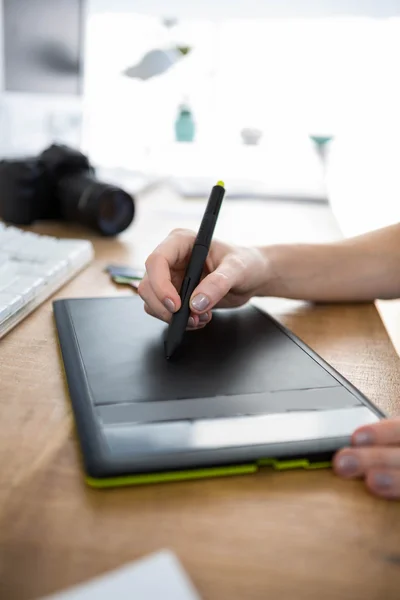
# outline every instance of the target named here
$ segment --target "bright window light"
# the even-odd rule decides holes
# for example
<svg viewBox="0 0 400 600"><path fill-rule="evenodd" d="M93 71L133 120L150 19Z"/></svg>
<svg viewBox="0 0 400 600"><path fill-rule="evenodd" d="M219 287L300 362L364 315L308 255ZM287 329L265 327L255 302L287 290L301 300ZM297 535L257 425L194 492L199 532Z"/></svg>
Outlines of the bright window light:
<svg viewBox="0 0 400 600"><path fill-rule="evenodd" d="M276 152L282 151L306 156L310 149L310 134L336 135L343 131L368 130L371 126L388 128L400 125L400 79L398 72L400 49L400 18L380 19L357 17L314 19L229 19L216 21L185 18L172 28L166 28L160 18L127 12L114 12L110 11L88 16L85 70L85 118L84 147L96 161L106 165L178 171L188 155L193 165L195 153L212 161L213 153L224 153L227 161L243 149L241 133L244 128L256 128L263 134L254 154L268 152L268 145L273 143ZM189 45L192 51L164 74L146 81L131 79L122 74L124 70L140 61L147 52L155 48L167 48L173 44ZM174 125L179 104L184 100L189 103L196 123L196 134L192 149L174 143ZM236 157L235 170L243 168L243 177L249 176L241 158Z"/></svg>

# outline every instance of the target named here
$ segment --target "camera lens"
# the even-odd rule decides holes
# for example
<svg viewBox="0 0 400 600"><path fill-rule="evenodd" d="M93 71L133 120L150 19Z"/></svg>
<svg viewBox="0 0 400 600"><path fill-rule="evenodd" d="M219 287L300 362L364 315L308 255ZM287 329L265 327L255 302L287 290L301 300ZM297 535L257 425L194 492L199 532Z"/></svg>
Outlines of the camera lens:
<svg viewBox="0 0 400 600"><path fill-rule="evenodd" d="M114 236L125 230L131 223L134 217L135 209L133 198L122 190L114 186L97 181L92 175L85 172L80 172L64 176L58 183L57 190L64 219L71 221L77 221L98 231L107 236Z"/></svg>
<svg viewBox="0 0 400 600"><path fill-rule="evenodd" d="M116 189L112 190L108 189L103 192L99 199L99 226L102 232L106 235L114 235L124 230L131 222L133 218L132 208L133 204L131 199L129 196L130 202L127 201L126 194Z"/></svg>

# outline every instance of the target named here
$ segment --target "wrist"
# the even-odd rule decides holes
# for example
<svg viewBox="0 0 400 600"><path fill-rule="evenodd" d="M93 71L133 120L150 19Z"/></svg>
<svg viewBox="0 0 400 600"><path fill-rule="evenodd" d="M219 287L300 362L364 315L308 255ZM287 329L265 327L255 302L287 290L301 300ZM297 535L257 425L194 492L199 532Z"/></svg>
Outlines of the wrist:
<svg viewBox="0 0 400 600"><path fill-rule="evenodd" d="M374 298L374 289L375 285L371 276L371 263L355 247L341 243L332 244L306 244L271 246L261 249L265 263L263 282L258 291L257 295L306 300L317 302L333 302L370 300Z"/></svg>
<svg viewBox="0 0 400 600"><path fill-rule="evenodd" d="M259 274L259 279L256 291L254 295L257 296L269 296L282 297L288 293L285 289L285 280L287 280L282 271L284 270L284 263L283 256L286 250L284 246L272 245L271 246L259 247L255 249L260 253L262 267Z"/></svg>
<svg viewBox="0 0 400 600"><path fill-rule="evenodd" d="M334 281L337 277L335 272L338 264L337 257L332 247L320 245L294 244L271 245L260 249L264 262L264 270L262 282L256 295L265 296L317 301L326 299L326 292L331 293L327 288L327 270ZM334 289L337 284L333 283Z"/></svg>

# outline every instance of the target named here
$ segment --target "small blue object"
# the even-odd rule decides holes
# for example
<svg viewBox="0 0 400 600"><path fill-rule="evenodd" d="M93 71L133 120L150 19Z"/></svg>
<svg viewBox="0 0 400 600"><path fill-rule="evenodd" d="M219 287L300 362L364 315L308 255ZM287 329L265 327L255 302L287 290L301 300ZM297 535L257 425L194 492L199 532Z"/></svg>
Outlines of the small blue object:
<svg viewBox="0 0 400 600"><path fill-rule="evenodd" d="M333 136L325 135L310 135L310 139L319 147L325 146L327 144L333 139Z"/></svg>
<svg viewBox="0 0 400 600"><path fill-rule="evenodd" d="M177 118L175 122L175 134L177 142L193 142L195 135L195 125L194 121L193 116L190 110L186 105L182 105L179 110Z"/></svg>

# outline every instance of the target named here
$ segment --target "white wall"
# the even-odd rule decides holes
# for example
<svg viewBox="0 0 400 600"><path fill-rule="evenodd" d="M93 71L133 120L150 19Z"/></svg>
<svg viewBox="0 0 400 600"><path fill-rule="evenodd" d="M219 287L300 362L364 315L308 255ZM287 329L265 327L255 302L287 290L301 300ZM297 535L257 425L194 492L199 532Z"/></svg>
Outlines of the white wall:
<svg viewBox="0 0 400 600"><path fill-rule="evenodd" d="M91 11L133 11L138 13L168 16L215 18L246 17L321 17L340 15L349 15L381 17L400 15L400 4L398 0L262 0L169 0L167 4L165 0L87 0Z"/></svg>

